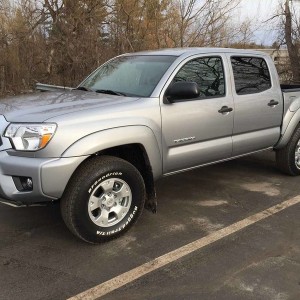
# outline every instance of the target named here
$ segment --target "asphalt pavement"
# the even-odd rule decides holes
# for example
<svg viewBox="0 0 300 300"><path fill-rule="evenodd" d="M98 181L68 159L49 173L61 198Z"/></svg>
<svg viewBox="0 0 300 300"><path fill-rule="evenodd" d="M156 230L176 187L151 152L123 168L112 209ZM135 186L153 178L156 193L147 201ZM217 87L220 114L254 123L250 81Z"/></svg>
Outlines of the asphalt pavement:
<svg viewBox="0 0 300 300"><path fill-rule="evenodd" d="M58 205L44 207L14 208L0 204L0 299L67 299L153 260L158 257L211 234L294 197L300 195L300 178L287 176L277 171L274 160L274 152L265 152L236 160L203 168L162 179L157 185L158 199L158 214L154 215L148 211L144 212L139 222L123 237L108 243L95 246L83 243L71 235L65 226L61 218ZM296 204L189 254L110 292L100 299L256 299L271 300L300 299L300 204Z"/></svg>

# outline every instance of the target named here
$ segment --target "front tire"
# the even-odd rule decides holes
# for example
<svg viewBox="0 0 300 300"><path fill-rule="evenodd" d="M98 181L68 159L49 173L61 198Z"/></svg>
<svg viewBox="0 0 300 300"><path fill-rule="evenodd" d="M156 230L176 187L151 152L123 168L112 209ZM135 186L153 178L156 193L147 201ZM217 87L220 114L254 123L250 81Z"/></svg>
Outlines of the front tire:
<svg viewBox="0 0 300 300"><path fill-rule="evenodd" d="M276 151L276 160L278 168L283 172L292 176L296 176L300 175L300 125L298 125L298 126L295 130L290 140L287 145L283 148Z"/></svg>
<svg viewBox="0 0 300 300"><path fill-rule="evenodd" d="M72 177L61 200L61 210L62 216L67 226L76 236L85 241L91 243L99 243L108 241L118 237L127 231L135 224L142 212L145 201L145 187L143 179L140 173L133 165L126 161L119 158L108 156L98 156L90 159L82 164Z"/></svg>

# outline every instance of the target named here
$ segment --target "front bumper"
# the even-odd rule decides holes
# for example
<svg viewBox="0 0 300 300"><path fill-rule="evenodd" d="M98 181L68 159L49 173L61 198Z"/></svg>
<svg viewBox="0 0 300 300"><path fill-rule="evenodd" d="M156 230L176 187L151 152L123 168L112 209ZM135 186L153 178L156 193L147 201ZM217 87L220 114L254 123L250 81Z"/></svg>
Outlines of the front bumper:
<svg viewBox="0 0 300 300"><path fill-rule="evenodd" d="M0 197L17 205L28 205L32 204L52 201L61 198L69 180L76 169L87 157L87 156L63 158L35 158L12 156L5 151L0 151ZM19 176L32 178L33 186L32 191L19 191L16 186L12 176L21 177Z"/></svg>

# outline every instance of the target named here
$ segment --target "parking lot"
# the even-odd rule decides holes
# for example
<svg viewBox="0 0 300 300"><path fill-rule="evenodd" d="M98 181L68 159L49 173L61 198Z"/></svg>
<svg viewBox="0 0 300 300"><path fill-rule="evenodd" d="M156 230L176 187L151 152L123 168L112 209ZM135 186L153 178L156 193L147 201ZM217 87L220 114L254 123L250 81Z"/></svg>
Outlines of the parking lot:
<svg viewBox="0 0 300 300"><path fill-rule="evenodd" d="M159 205L158 214L154 215L148 211L144 212L138 224L124 236L114 241L101 245L95 246L83 243L71 235L63 223L59 211L59 205L44 207L22 208L13 208L0 204L0 299L66 299L74 296L192 242L211 235L235 223L255 215L275 205L294 198L300 194L300 178L286 176L276 170L273 152L267 152L165 178L159 182L157 188ZM263 219L210 243L148 273L104 295L101 299L279 299L300 299L300 204L293 204L277 213L268 215Z"/></svg>

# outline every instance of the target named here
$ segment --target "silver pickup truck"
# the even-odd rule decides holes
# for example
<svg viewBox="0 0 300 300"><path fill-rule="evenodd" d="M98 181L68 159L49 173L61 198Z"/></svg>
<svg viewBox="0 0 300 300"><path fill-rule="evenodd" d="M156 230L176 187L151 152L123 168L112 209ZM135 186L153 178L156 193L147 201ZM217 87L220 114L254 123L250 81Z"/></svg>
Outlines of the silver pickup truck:
<svg viewBox="0 0 300 300"><path fill-rule="evenodd" d="M144 207L156 212L155 181L162 177L268 149L275 149L279 169L290 175L300 175L300 86L280 86L276 69L270 57L260 52L228 49L198 48L187 48L125 54L114 58L98 68L76 88L43 87L55 91L2 99L0 103L0 194L4 203L16 206L42 204L60 200L62 216L69 229L78 237L86 242L97 243L113 239L124 233L136 222Z"/></svg>

